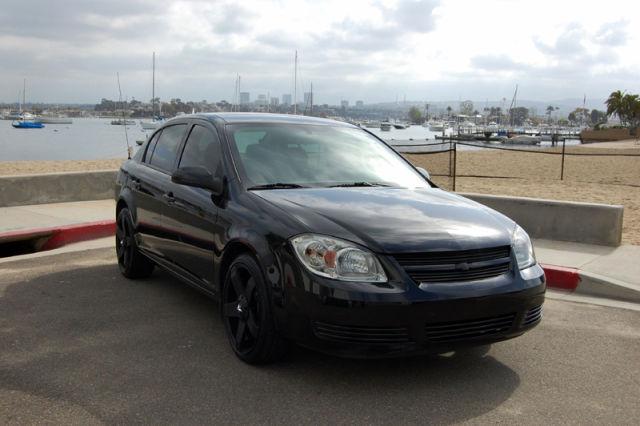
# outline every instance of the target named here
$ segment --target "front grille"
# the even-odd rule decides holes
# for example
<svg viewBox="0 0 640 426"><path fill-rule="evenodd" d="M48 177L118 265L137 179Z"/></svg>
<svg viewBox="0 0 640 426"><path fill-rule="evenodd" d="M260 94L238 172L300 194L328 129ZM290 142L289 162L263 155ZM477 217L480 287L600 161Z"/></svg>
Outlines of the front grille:
<svg viewBox="0 0 640 426"><path fill-rule="evenodd" d="M516 314L512 313L495 317L433 324L427 324L426 329L426 337L428 341L435 342L448 342L485 337L506 332L513 326Z"/></svg>
<svg viewBox="0 0 640 426"><path fill-rule="evenodd" d="M508 272L510 268L510 245L492 248L457 251L446 251L400 254L393 255L394 259L402 266L411 278L418 283L441 283L461 281L472 281L495 277Z"/></svg>
<svg viewBox="0 0 640 426"><path fill-rule="evenodd" d="M524 327L526 327L532 325L541 320L542 316L542 305L538 306L530 309L526 314L523 320L522 325Z"/></svg>
<svg viewBox="0 0 640 426"><path fill-rule="evenodd" d="M322 339L350 343L377 344L398 344L410 342L408 327L370 327L341 325L322 322L314 322L314 331L317 337Z"/></svg>

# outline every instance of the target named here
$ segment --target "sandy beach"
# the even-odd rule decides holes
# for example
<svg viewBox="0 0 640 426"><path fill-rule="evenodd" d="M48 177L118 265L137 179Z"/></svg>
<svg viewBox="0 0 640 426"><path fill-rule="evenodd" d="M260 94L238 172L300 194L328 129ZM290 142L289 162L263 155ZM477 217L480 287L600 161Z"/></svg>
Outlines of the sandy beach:
<svg viewBox="0 0 640 426"><path fill-rule="evenodd" d="M623 243L640 245L640 157L600 156L565 156L564 180L560 180L561 156L490 149L478 151L458 151L456 162L456 191L518 196L623 205L625 209L624 216ZM113 170L118 168L123 159L108 159L102 160L70 161L24 161L0 162L0 175L17 175L76 171ZM449 153L427 155L405 154L415 165L424 167L432 173L434 181L445 189L451 189L452 179L446 176L449 172ZM634 140L615 142L597 143L566 148L568 153L585 153L640 154L640 145ZM557 153L562 149L558 147L544 151Z"/></svg>

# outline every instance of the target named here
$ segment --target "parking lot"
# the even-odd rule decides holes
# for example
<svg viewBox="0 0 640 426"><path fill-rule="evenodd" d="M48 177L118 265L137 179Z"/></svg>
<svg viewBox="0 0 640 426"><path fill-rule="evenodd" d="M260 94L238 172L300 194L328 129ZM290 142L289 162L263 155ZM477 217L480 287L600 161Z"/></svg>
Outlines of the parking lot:
<svg viewBox="0 0 640 426"><path fill-rule="evenodd" d="M548 299L542 325L520 338L494 345L485 357L448 356L368 361L339 359L296 348L286 362L264 367L247 366L235 358L226 340L216 304L160 270L144 281L129 281L120 276L112 249L99 249L0 263L0 424L43 422L87 424L140 422L156 424L231 423L489 423L638 423L640 410L640 311Z"/></svg>

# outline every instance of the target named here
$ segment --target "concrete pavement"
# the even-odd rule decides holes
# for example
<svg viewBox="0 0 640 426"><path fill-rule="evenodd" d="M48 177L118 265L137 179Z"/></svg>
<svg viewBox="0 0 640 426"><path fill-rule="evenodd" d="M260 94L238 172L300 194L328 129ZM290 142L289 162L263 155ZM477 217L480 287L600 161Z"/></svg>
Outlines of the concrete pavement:
<svg viewBox="0 0 640 426"><path fill-rule="evenodd" d="M0 265L0 413L0 424L54 423L75 424L133 423L168 424L378 424L382 423L477 424L635 424L640 416L640 369L640 312L636 311L547 299L543 321L536 329L514 340L495 344L486 356L453 356L367 361L342 360L296 348L287 362L259 368L246 365L236 359L228 345L216 304L160 270L147 280L129 281L119 275L112 248L13 261Z"/></svg>

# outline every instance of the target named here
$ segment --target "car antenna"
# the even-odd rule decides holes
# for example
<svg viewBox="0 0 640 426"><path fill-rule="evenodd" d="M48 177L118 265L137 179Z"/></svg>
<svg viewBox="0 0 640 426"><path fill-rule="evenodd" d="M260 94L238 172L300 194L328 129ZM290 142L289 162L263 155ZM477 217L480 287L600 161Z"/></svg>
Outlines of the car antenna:
<svg viewBox="0 0 640 426"><path fill-rule="evenodd" d="M122 102L122 95L120 82L119 77L119 72L117 72L117 78L119 94L119 101L122 108L122 122L124 129L127 148L127 151L128 159L131 159L131 156L132 148L129 143L127 129L127 124L125 116L125 111Z"/></svg>

